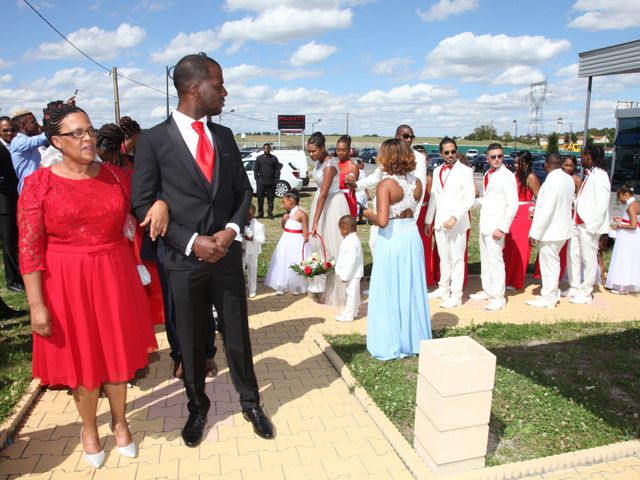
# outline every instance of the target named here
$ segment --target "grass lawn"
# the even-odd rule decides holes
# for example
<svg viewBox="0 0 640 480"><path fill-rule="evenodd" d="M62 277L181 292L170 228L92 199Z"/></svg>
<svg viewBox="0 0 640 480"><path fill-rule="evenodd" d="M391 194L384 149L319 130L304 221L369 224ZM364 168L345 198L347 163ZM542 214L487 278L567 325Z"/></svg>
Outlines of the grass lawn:
<svg viewBox="0 0 640 480"><path fill-rule="evenodd" d="M582 323L567 321L553 324L485 324L434 332L435 337L469 335L497 355L496 383L493 394L487 465L496 465L578 450L640 437L640 321L617 323ZM356 379L410 443L412 444L418 362L416 357L383 362L373 359L366 350L366 338L358 335L328 337L329 342L351 370Z"/></svg>

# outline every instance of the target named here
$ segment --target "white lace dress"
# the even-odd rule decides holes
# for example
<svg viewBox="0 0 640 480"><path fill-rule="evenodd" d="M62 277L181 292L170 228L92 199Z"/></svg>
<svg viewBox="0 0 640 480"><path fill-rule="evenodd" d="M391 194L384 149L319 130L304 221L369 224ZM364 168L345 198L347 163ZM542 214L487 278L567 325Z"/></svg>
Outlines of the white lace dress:
<svg viewBox="0 0 640 480"><path fill-rule="evenodd" d="M327 253L327 258L337 258L342 237L339 230L338 222L341 217L350 213L346 198L339 186L339 175L336 160L332 157L327 157L322 163L317 162L312 175L317 187L312 203L309 225L312 229L316 215L316 209L321 186L327 169L334 168L336 173L330 187L318 224L317 232L323 237ZM346 296L345 285L333 273L328 275L325 293L320 297L323 303L334 306L344 306L346 302ZM309 246L311 252L322 252L319 242L310 237Z"/></svg>

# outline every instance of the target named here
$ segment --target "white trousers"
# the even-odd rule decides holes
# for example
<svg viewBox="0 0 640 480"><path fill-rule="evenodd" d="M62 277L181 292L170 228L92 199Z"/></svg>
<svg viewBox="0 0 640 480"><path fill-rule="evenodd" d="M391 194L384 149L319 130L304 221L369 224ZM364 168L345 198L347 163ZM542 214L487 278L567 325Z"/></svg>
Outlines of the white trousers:
<svg viewBox="0 0 640 480"><path fill-rule="evenodd" d="M599 239L600 235L596 233L589 233L583 223L575 227L568 249L569 254L568 271L568 275L570 286L574 291L584 296L591 296L596 279L598 267L597 256ZM581 280L581 266L583 275Z"/></svg>
<svg viewBox="0 0 640 480"><path fill-rule="evenodd" d="M342 315L346 317L353 318L357 316L359 307L361 302L360 293L360 282L361 278L355 278L345 282L346 286L346 303L345 307L341 312Z"/></svg>
<svg viewBox="0 0 640 480"><path fill-rule="evenodd" d="M450 292L451 296L459 300L462 298L462 292L464 280L464 258L466 246L466 231L460 232L454 232L441 228L435 231L435 237L440 258L440 275L439 288L446 292Z"/></svg>
<svg viewBox="0 0 640 480"><path fill-rule="evenodd" d="M257 287L257 273L258 259L260 254L244 254L243 256L244 266L246 270L246 274L248 289L249 294L255 294Z"/></svg>
<svg viewBox="0 0 640 480"><path fill-rule="evenodd" d="M505 235L499 240L495 240L491 234L487 235L480 233L479 238L481 265L481 277L482 289L493 299L504 300L505 292L505 266L503 256L503 250L505 239Z"/></svg>
<svg viewBox="0 0 640 480"><path fill-rule="evenodd" d="M562 240L560 241L539 241L539 260L542 284L541 293L541 297L547 302L553 305L557 303L560 293L558 288L560 271L560 258L559 254L566 241Z"/></svg>

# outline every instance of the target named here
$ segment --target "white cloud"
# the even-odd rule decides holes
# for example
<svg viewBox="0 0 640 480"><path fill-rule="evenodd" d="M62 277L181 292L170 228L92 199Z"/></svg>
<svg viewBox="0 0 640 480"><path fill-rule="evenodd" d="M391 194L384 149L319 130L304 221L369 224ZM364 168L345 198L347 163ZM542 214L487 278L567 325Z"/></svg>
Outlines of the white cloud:
<svg viewBox="0 0 640 480"><path fill-rule="evenodd" d="M491 81L491 85L522 85L541 81L545 79L545 75L538 69L522 65L509 67Z"/></svg>
<svg viewBox="0 0 640 480"><path fill-rule="evenodd" d="M265 11L254 17L248 16L240 20L225 22L218 31L218 38L223 41L236 42L252 41L270 43L282 43L292 40L314 36L318 36L325 32L350 27L353 15L351 9L316 9L308 10L281 5Z"/></svg>
<svg viewBox="0 0 640 480"><path fill-rule="evenodd" d="M337 51L337 47L329 45L316 43L314 40L308 43L299 47L292 55L290 59L291 66L299 67L323 61Z"/></svg>
<svg viewBox="0 0 640 480"><path fill-rule="evenodd" d="M97 27L84 28L66 35L69 40L88 55L98 60L109 60L117 57L120 50L136 47L144 41L146 33L143 28L124 23L115 30L106 31ZM50 60L82 57L81 54L64 40L59 42L41 43L35 51L28 51L24 56L29 59L46 59Z"/></svg>
<svg viewBox="0 0 640 480"><path fill-rule="evenodd" d="M173 0L141 0L138 4L133 7L133 11L138 11L155 12L165 10L174 4Z"/></svg>
<svg viewBox="0 0 640 480"><path fill-rule="evenodd" d="M425 11L418 9L417 12L422 19L429 22L444 20L450 16L457 15L477 9L479 6L479 0L439 0L436 4L431 6Z"/></svg>
<svg viewBox="0 0 640 480"><path fill-rule="evenodd" d="M120 50L136 47L142 43L147 35L143 28L123 23L115 30L104 30L98 27L84 28L70 33L67 37L71 42L88 55L98 60L108 60L116 58ZM83 56L67 42L63 41L41 43L35 51L29 51L25 54L26 58L32 59L55 60L67 58L75 58Z"/></svg>
<svg viewBox="0 0 640 480"><path fill-rule="evenodd" d="M225 4L225 8L232 11L237 10L244 10L256 12L264 12L279 7L291 7L304 10L323 9L333 9L337 8L342 4L350 4L355 5L366 2L360 2L354 1L348 2L337 0L307 0L303 2L299 0L226 0Z"/></svg>
<svg viewBox="0 0 640 480"><path fill-rule="evenodd" d="M291 81L300 79L305 78L316 78L322 75L324 71L318 70L295 69L293 70L282 70L275 72L273 76L278 79L285 81Z"/></svg>
<svg viewBox="0 0 640 480"><path fill-rule="evenodd" d="M575 28L592 31L599 30L619 30L636 27L640 27L640 9L637 0L577 0L572 9L580 14L569 22L568 26Z"/></svg>
<svg viewBox="0 0 640 480"><path fill-rule="evenodd" d="M511 37L503 34L495 35L488 34L476 36L473 32L465 32L444 39L426 56L427 64L423 74L424 78L449 78L456 77L465 82L489 83L498 77L507 69L522 66L527 66L531 67L542 63L569 49L571 45L569 41L548 39L542 36L527 36Z"/></svg>
<svg viewBox="0 0 640 480"><path fill-rule="evenodd" d="M579 64L577 63L572 63L561 68L555 72L555 75L561 77L577 77L579 69Z"/></svg>
<svg viewBox="0 0 640 480"><path fill-rule="evenodd" d="M395 57L375 63L371 68L371 72L378 75L392 75L396 76L400 73L401 74L406 72L408 68L413 62L412 57Z"/></svg>
<svg viewBox="0 0 640 480"><path fill-rule="evenodd" d="M6 68L10 66L11 66L12 63L8 61L3 60L5 59L0 58L0 68Z"/></svg>
<svg viewBox="0 0 640 480"><path fill-rule="evenodd" d="M0 75L0 83L8 83L12 81L13 80L13 76L9 74L3 74L5 75Z"/></svg>
<svg viewBox="0 0 640 480"><path fill-rule="evenodd" d="M414 85L405 84L391 89L387 91L379 90L373 90L361 96L357 99L357 103L364 105L368 104L377 105L393 104L398 105L406 104L410 105L423 104L437 99L442 100L456 96L457 92L455 88L451 87L441 87L423 83L419 83Z"/></svg>
<svg viewBox="0 0 640 480"><path fill-rule="evenodd" d="M157 52L151 54L150 60L155 63L173 64L186 55L203 51L210 55L221 46L222 42L218 40L216 32L210 30L206 30L187 34L182 32L172 39L168 45L161 51Z"/></svg>

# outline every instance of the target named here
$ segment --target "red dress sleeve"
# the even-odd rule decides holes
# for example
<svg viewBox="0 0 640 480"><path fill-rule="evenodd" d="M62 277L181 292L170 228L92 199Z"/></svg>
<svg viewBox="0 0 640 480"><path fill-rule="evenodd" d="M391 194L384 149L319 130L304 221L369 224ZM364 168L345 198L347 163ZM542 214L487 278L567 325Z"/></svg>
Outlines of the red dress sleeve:
<svg viewBox="0 0 640 480"><path fill-rule="evenodd" d="M43 201L48 179L49 169L39 169L25 179L24 186L18 200L17 220L19 232L19 260L20 270L23 275L37 271L42 271L46 270L45 263L46 233L45 227Z"/></svg>

